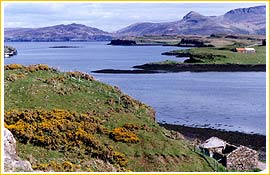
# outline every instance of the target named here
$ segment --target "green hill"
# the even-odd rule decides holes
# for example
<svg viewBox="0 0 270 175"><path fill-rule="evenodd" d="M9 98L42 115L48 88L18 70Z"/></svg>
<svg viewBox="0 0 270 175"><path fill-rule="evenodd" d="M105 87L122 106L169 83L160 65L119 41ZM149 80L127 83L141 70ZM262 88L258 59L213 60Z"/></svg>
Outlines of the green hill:
<svg viewBox="0 0 270 175"><path fill-rule="evenodd" d="M152 108L122 93L119 88L110 86L96 80L90 75L78 72L60 72L45 65L34 65L26 67L18 64L12 64L5 66L4 87L5 101L5 127L9 129L13 134L18 142L18 152L20 157L31 162L32 166L35 170L48 171L165 171L213 171L212 164L216 162L212 159L201 155L193 151L193 147L183 138L172 139L174 133L164 129L155 122L155 113Z"/></svg>

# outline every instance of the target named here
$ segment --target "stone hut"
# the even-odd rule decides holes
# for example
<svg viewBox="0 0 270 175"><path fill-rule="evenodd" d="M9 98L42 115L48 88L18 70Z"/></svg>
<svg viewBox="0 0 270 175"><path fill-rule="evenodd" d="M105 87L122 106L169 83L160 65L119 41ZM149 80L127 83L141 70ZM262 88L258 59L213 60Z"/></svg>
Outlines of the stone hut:
<svg viewBox="0 0 270 175"><path fill-rule="evenodd" d="M231 152L226 156L226 167L229 169L237 170L237 171L254 169L257 167L258 161L258 155L257 151L256 151L244 146L241 146Z"/></svg>
<svg viewBox="0 0 270 175"><path fill-rule="evenodd" d="M229 170L234 170L241 171L250 170L256 168L258 163L258 155L257 151L256 151L244 146L240 146L238 147L234 145L230 144L223 140L216 137L211 137L199 146L200 150L205 154L215 159Z"/></svg>

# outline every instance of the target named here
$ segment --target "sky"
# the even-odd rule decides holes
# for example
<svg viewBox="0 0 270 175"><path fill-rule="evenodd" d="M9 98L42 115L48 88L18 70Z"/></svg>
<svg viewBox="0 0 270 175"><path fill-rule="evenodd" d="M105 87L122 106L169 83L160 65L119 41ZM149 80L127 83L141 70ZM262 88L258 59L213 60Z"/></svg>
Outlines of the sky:
<svg viewBox="0 0 270 175"><path fill-rule="evenodd" d="M132 24L140 22L167 22L181 20L189 11L195 11L206 16L217 16L222 15L232 9L249 7L261 5L265 5L265 3L220 3L140 3L136 2L130 3L55 3L57 2L49 3L24 3L4 2L4 27L14 28L13 27L33 28L51 26L61 24L67 24L76 23L98 28L110 32L115 31Z"/></svg>

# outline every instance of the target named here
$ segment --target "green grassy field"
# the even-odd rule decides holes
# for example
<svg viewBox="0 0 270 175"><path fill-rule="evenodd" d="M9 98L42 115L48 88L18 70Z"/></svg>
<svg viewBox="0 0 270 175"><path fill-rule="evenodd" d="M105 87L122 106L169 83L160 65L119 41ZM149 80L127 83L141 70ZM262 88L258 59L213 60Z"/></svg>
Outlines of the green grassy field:
<svg viewBox="0 0 270 175"><path fill-rule="evenodd" d="M192 146L184 139L172 139L168 137L171 133L158 125L154 120L155 118L153 109L129 96L124 94L116 87L110 86L95 80L92 76L77 72L63 73L43 65L25 67L20 65L10 65L5 67L4 83L5 107L5 127L12 131L18 143L18 153L21 158L30 161L34 170L51 171L152 171L172 171L176 172L197 171L214 171L212 165L213 159L204 157L193 151ZM225 170L220 166L219 170Z"/></svg>
<svg viewBox="0 0 270 175"><path fill-rule="evenodd" d="M256 49L256 53L248 54L240 53L232 51L231 52L232 46L227 46L229 47L221 48L193 48L186 50L178 50L172 51L169 53L174 53L177 57L177 55L181 56L181 54L190 54L191 61L193 61L193 63L210 64L266 64L266 47L264 46L259 46L253 47ZM169 60L162 62L158 62L155 64L166 64L164 63L173 64L179 63L181 62L173 61L167 61Z"/></svg>

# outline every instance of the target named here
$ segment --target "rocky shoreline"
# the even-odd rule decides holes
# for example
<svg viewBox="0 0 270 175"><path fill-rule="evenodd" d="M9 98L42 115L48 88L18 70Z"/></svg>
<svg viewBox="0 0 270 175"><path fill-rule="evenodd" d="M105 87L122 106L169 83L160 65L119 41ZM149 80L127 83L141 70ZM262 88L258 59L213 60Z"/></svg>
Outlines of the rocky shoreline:
<svg viewBox="0 0 270 175"><path fill-rule="evenodd" d="M265 160L266 158L266 136L257 134L249 134L243 133L236 131L227 131L209 128L199 128L180 125L178 125L159 123L159 125L169 130L173 130L179 132L184 135L187 140L193 141L196 139L201 140L199 141L204 141L214 136L222 139L230 143L238 146L241 145L246 146L253 149L258 151L259 153L259 159L261 160Z"/></svg>
<svg viewBox="0 0 270 175"><path fill-rule="evenodd" d="M91 72L96 73L101 73L122 74L147 74L158 73L179 72L265 72L266 70L266 65L264 64L187 64L189 63L165 64L152 63L148 64L145 64L132 67L136 69L129 70L111 69L104 69L93 71Z"/></svg>
<svg viewBox="0 0 270 175"><path fill-rule="evenodd" d="M160 73L157 71L147 70L137 69L131 70L127 70L111 69L100 69L102 70L91 71L94 73L106 73L121 74L147 74Z"/></svg>
<svg viewBox="0 0 270 175"><path fill-rule="evenodd" d="M4 46L4 57L7 58L12 56L17 55L17 51L16 48L15 48L11 46Z"/></svg>
<svg viewBox="0 0 270 175"><path fill-rule="evenodd" d="M51 46L48 48L79 48L79 46Z"/></svg>
<svg viewBox="0 0 270 175"><path fill-rule="evenodd" d="M252 71L257 72L265 72L266 70L266 65L264 64L196 64L190 63L192 64L187 63L167 64L152 63L148 64L145 64L132 67L149 71L150 69L151 71L160 70L168 72L183 72L187 71L194 72L248 72Z"/></svg>

